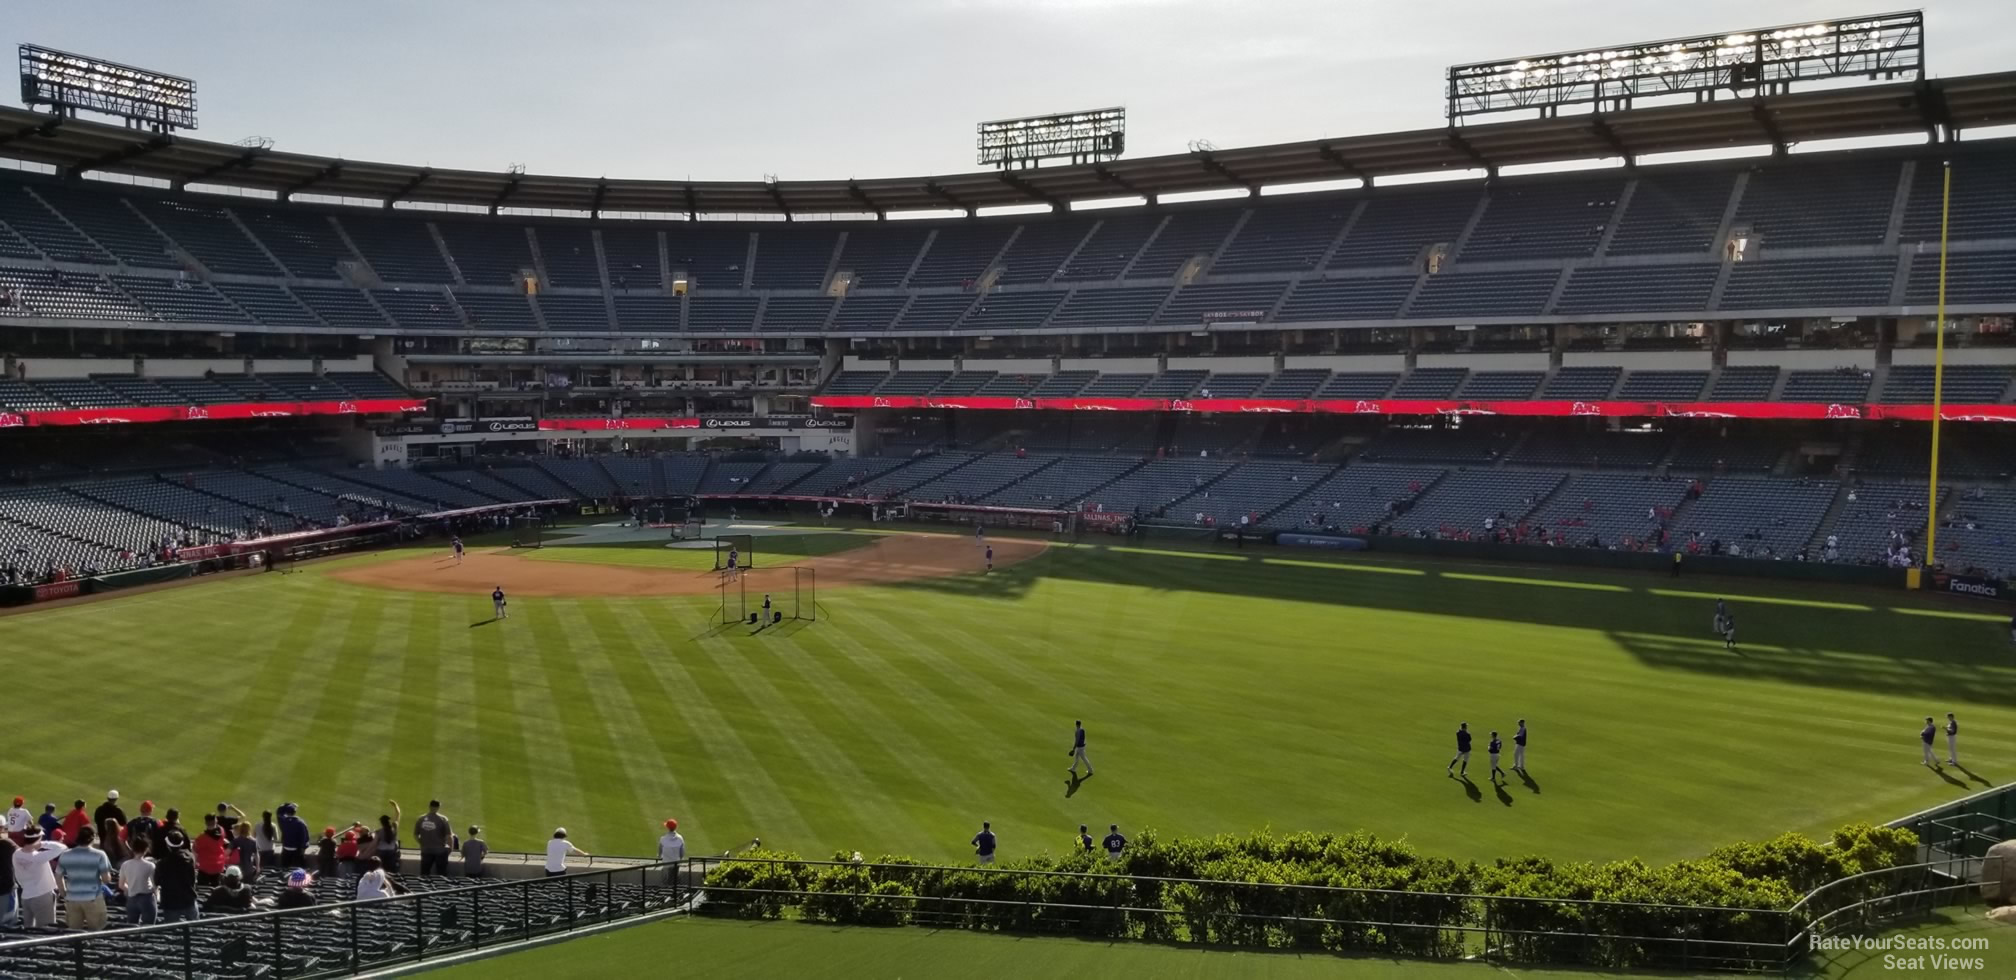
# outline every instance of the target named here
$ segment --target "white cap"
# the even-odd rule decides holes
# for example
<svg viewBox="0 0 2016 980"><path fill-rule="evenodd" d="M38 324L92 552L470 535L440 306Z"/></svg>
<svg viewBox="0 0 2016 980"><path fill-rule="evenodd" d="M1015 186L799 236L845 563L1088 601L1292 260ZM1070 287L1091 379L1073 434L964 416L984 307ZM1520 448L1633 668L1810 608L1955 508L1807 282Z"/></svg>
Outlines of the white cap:
<svg viewBox="0 0 2016 980"><path fill-rule="evenodd" d="M567 833L564 827L556 827L555 834L563 836Z"/></svg>
<svg viewBox="0 0 2016 980"><path fill-rule="evenodd" d="M115 789L110 789L107 794L107 799L115 801L119 798L119 792Z"/></svg>

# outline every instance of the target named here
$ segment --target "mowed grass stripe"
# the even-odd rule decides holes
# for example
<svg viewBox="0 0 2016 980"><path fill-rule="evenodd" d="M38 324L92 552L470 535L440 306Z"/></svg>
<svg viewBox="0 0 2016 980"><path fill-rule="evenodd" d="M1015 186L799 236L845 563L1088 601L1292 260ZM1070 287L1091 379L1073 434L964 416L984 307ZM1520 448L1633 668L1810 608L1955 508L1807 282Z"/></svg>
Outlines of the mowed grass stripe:
<svg viewBox="0 0 2016 980"><path fill-rule="evenodd" d="M623 773L637 806L634 834L648 840L654 824L663 820L680 796L672 764L648 736L648 724L615 666L616 661L648 656L649 652L632 646L618 621L637 602L613 603L602 600L584 600L561 607L561 621L566 628L595 637L595 644L580 644L578 666L599 720L619 758Z"/></svg>
<svg viewBox="0 0 2016 980"><path fill-rule="evenodd" d="M696 610L690 617L675 615L684 605L668 603L649 621L654 634L647 647L665 652L644 659L671 700L671 709L688 724L697 740L696 755L705 758L716 770L716 785L730 788L741 805L738 817L747 822L743 828L722 825L727 821L715 820L715 832L729 835L730 842L756 835L783 841L812 842L820 839L777 777L763 763L769 754L759 755L745 737L741 709L732 701L715 702L725 683L718 676L710 689L698 677L712 674L712 667L690 654L694 636L682 623L707 617ZM786 780L795 774L784 772Z"/></svg>
<svg viewBox="0 0 2016 980"><path fill-rule="evenodd" d="M480 697L476 684L477 663L473 634L479 627L452 602L435 602L432 617L417 609L415 623L432 622L432 631L416 631L416 640L432 640L421 646L422 657L433 661L432 767L433 795L444 801L443 811L455 822L455 833L464 833L475 815L504 808L509 801L487 797L482 779L482 766L475 763L483 755L485 734L478 726Z"/></svg>
<svg viewBox="0 0 2016 980"><path fill-rule="evenodd" d="M378 704L364 705L364 699L374 688L364 676L375 655L381 604L368 594L352 590L339 597L340 606L327 616L324 627L338 642L323 658L321 681L309 690L288 692L301 701L295 717L302 738L314 748L295 757L285 776L289 786L311 787L322 802L343 801L346 814L339 818L325 807L309 810L327 815L334 821L363 818L367 805L375 815L388 790L385 781L396 764L379 723ZM379 781L367 787L361 799L349 793L348 785L369 778L358 769L375 769ZM331 760L368 760L367 765L331 765ZM373 703L383 698L381 685ZM360 742L370 747L364 751L357 748Z"/></svg>
<svg viewBox="0 0 2016 980"><path fill-rule="evenodd" d="M401 741L399 716L410 695L403 685L404 667L409 655L408 629L415 597L404 596L373 606L370 618L372 633L356 661L357 669L340 672L334 690L348 691L353 720L342 750L346 757L381 760L376 772L369 766L346 769L333 783L338 799L368 801L368 811L359 817L375 828L374 816L393 815L389 802L396 799L409 808L425 790L416 786L428 776L431 763L412 741ZM410 828L401 828L402 841L410 846Z"/></svg>
<svg viewBox="0 0 2016 980"><path fill-rule="evenodd" d="M938 812L937 825L961 826L987 805L992 791L982 786L992 765L988 755L1003 733L981 725L966 704L949 699L857 640L850 632L809 630L800 634L801 644L817 655L823 651L833 656L820 662L870 711L879 700L897 707L877 722L877 733L884 746L912 763L904 775L925 784L920 794L910 797L919 806ZM1052 805L1053 816L1064 820L1066 809Z"/></svg>
<svg viewBox="0 0 2016 980"><path fill-rule="evenodd" d="M512 618L504 623L512 639L524 642L513 651L523 653L532 678L517 697L529 745L541 746L534 754L537 798L545 802L542 812L558 815L553 823L567 826L577 845L590 852L630 844L627 840L610 843L599 831L613 813L628 813L636 808L632 792L620 779L614 760L616 752L600 722L590 695L574 668L578 647L593 641L565 629L558 612L577 600L520 600ZM586 788L591 785L608 800L604 806L588 807Z"/></svg>
<svg viewBox="0 0 2016 980"><path fill-rule="evenodd" d="M822 830L832 833L849 831L852 839L866 839L880 827L915 833L915 825L899 805L869 789L869 779L847 754L836 748L828 736L809 720L797 701L807 693L801 688L789 691L772 682L774 657L749 637L735 643L726 638L747 627L730 627L728 632L704 636L696 643L699 653L738 692L746 705L745 724L759 719L777 746L804 764L792 767L795 777L784 782L788 791L807 796L822 786L831 799L850 801L848 806L832 808L821 816ZM700 633L710 626L708 619L674 608L671 612L681 627Z"/></svg>

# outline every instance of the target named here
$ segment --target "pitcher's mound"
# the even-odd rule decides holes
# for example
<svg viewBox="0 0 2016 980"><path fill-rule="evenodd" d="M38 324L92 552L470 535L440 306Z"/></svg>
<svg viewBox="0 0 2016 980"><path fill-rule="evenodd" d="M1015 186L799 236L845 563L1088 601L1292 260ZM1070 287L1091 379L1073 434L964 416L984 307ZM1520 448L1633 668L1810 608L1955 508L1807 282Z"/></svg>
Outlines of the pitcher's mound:
<svg viewBox="0 0 2016 980"><path fill-rule="evenodd" d="M340 570L331 574L339 580L384 588L451 593L484 593L499 587L511 596L548 597L687 595L710 594L717 590L722 572L532 560L500 551L469 554L463 562L432 554ZM970 538L954 535L903 533L883 536L867 546L832 555L803 558L790 564L815 569L819 589L878 584L979 573L985 566L981 547ZM1047 550L1046 542L1002 538L993 542L997 570L1028 560ZM772 569L758 568L754 573L762 577Z"/></svg>

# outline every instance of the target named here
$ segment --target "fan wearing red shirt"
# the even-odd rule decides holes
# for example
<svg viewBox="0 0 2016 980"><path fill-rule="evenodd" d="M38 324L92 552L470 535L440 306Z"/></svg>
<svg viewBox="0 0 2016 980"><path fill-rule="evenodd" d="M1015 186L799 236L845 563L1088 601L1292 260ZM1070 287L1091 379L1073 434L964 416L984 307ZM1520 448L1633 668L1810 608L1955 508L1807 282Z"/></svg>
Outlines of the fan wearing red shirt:
<svg viewBox="0 0 2016 980"><path fill-rule="evenodd" d="M231 860L231 852L220 827L212 825L196 838L193 847L199 884L209 886L221 883L222 875Z"/></svg>
<svg viewBox="0 0 2016 980"><path fill-rule="evenodd" d="M77 839L79 830L92 826L91 814L85 810L85 800L76 800L73 805L73 809L62 818L61 824L65 841L73 841Z"/></svg>

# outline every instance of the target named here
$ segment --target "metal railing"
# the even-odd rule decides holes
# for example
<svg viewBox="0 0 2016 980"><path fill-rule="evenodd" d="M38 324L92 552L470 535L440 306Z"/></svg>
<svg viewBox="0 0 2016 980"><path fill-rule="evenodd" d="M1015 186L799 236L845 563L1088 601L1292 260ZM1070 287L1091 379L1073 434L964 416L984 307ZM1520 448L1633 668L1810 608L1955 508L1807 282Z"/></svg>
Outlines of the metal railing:
<svg viewBox="0 0 2016 980"><path fill-rule="evenodd" d="M50 935L0 942L0 975L150 979L255 976L280 980L341 976L417 962L676 909L694 894L682 864L645 864L552 877L506 881L471 879L471 883L377 899L205 918L189 922Z"/></svg>
<svg viewBox="0 0 2016 980"><path fill-rule="evenodd" d="M1785 910L1665 905L1046 871L739 858L691 861L703 875L704 913L763 919L792 917L816 922L922 926L1034 934L1051 933L1206 945L1304 949L1442 959L1473 958L1502 963L1767 972L1785 969L1802 921Z"/></svg>

